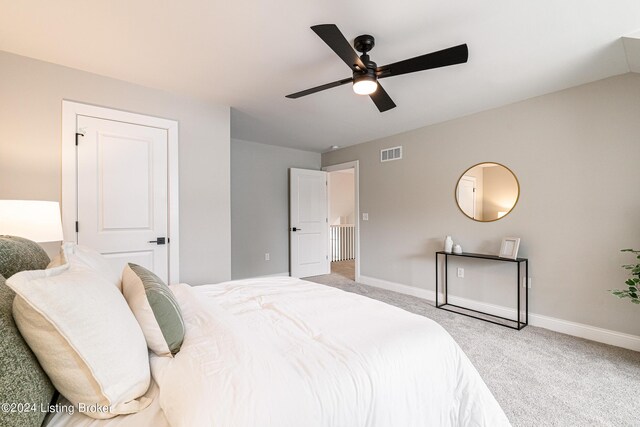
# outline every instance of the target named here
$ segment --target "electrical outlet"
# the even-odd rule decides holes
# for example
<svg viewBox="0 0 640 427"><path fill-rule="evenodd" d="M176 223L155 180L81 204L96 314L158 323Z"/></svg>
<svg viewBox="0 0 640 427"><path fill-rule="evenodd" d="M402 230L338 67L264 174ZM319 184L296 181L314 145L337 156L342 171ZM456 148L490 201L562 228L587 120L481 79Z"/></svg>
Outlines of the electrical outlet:
<svg viewBox="0 0 640 427"><path fill-rule="evenodd" d="M460 278L464 278L464 268L458 268L457 271L457 277Z"/></svg>
<svg viewBox="0 0 640 427"><path fill-rule="evenodd" d="M369 218L368 213L362 213L362 220L364 221L368 221Z"/></svg>
<svg viewBox="0 0 640 427"><path fill-rule="evenodd" d="M264 257L265 261L270 261L270 253L265 253Z"/></svg>

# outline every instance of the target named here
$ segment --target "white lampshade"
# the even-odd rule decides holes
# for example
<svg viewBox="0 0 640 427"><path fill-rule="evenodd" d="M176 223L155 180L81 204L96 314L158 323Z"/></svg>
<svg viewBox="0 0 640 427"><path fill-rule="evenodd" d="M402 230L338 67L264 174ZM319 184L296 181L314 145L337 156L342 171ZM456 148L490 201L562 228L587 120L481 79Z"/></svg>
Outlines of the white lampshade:
<svg viewBox="0 0 640 427"><path fill-rule="evenodd" d="M63 236L59 204L58 202L46 201L20 200L0 200L0 235L11 235L25 238L37 242L48 242L63 241Z"/></svg>

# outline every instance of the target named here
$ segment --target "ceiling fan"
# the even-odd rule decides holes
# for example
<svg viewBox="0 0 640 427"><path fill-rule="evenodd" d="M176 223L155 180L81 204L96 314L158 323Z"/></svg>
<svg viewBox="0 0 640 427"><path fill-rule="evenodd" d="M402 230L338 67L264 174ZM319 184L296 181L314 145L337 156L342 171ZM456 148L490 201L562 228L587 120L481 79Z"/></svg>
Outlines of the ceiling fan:
<svg viewBox="0 0 640 427"><path fill-rule="evenodd" d="M291 94L285 97L295 99L321 91L353 82L353 89L356 94L370 96L381 113L397 106L378 81L379 79L467 62L468 56L468 49L466 43L457 46L386 65L378 67L376 63L370 60L368 53L375 46L375 38L370 35L360 35L354 39L354 48L363 54L358 56L347 40L335 24L323 24L310 27L352 70L352 77L340 80Z"/></svg>

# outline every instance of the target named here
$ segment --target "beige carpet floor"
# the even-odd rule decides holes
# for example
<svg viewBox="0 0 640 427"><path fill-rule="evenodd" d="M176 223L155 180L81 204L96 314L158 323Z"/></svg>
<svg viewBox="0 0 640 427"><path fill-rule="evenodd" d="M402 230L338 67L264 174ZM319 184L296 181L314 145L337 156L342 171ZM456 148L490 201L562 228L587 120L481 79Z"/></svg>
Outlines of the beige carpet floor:
<svg viewBox="0 0 640 427"><path fill-rule="evenodd" d="M640 353L582 339L531 326L518 331L437 309L429 301L360 284L338 274L330 274L306 279L379 300L432 319L441 324L454 338L472 361L514 426L640 426Z"/></svg>

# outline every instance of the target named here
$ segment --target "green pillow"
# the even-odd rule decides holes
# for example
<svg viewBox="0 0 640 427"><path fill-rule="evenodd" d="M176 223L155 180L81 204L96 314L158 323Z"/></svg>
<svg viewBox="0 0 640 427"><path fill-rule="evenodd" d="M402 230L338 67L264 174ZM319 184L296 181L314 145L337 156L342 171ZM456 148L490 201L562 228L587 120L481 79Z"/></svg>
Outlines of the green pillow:
<svg viewBox="0 0 640 427"><path fill-rule="evenodd" d="M41 425L46 414L40 408L47 408L52 400L55 390L49 379L17 328L12 315L12 305L15 294L5 283L5 278L0 274L0 403L6 403L27 404L34 405L36 410L10 412L0 411L0 426L9 427L37 426Z"/></svg>
<svg viewBox="0 0 640 427"><path fill-rule="evenodd" d="M30 240L14 236L0 235L0 274L8 279L14 274L26 270L38 270L45 269L50 261L46 252L36 243Z"/></svg>
<svg viewBox="0 0 640 427"><path fill-rule="evenodd" d="M185 326L179 305L170 289L160 278L150 271L138 265L130 263L124 269L122 279L122 291L144 334L149 349L159 356L173 357L179 352L185 336Z"/></svg>

